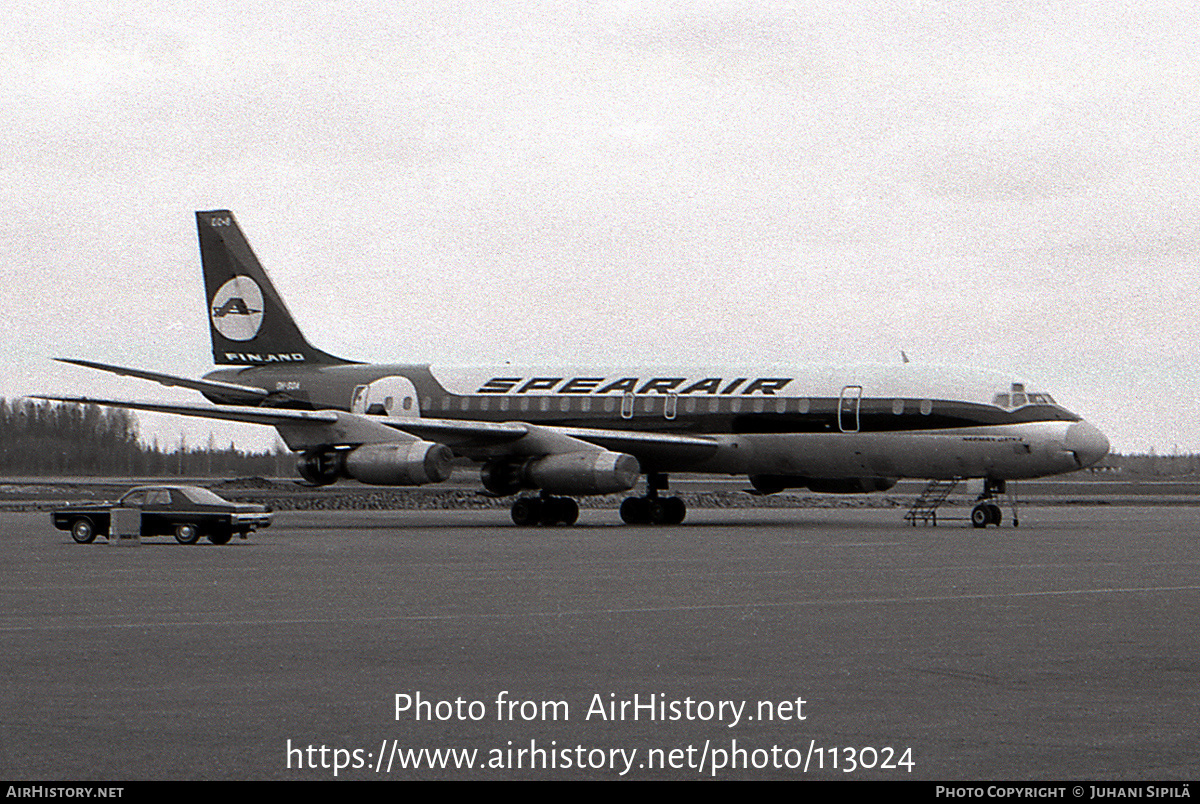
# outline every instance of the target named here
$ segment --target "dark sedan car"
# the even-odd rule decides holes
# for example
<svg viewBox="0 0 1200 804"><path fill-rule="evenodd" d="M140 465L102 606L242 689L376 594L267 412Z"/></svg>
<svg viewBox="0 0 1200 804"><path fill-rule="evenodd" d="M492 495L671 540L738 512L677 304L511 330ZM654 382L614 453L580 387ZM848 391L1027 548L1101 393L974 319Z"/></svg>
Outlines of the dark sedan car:
<svg viewBox="0 0 1200 804"><path fill-rule="evenodd" d="M77 543L89 544L99 535L109 535L114 511L118 512L122 522L134 511L140 511L140 536L173 535L181 544L195 544L203 534L214 544L227 544L235 533L242 539L250 532L271 525L271 513L265 506L231 502L204 488L189 486L140 486L130 490L116 503L92 503L55 510L52 515L53 524L61 530L69 530Z"/></svg>

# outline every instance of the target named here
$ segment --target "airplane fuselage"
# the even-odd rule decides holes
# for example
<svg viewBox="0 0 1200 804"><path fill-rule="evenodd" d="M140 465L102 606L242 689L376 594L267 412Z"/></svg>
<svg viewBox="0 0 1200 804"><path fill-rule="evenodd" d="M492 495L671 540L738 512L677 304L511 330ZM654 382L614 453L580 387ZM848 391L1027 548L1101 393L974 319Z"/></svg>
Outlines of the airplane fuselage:
<svg viewBox="0 0 1200 804"><path fill-rule="evenodd" d="M662 450L639 456L643 472L703 472L826 479L986 477L995 480L1031 478L1074 470L1098 460L1109 448L1099 430L1040 394L1025 394L1025 405L996 405L996 398L1014 386L1004 375L961 369L915 366L785 366L693 369L633 368L570 370L549 367L437 368L426 365L351 365L305 366L274 364L214 371L205 378L256 386L273 394L267 404L308 409L337 409L370 415L492 422L518 421L563 427L708 435L719 447L698 461L695 452ZM232 401L209 394L214 402Z"/></svg>

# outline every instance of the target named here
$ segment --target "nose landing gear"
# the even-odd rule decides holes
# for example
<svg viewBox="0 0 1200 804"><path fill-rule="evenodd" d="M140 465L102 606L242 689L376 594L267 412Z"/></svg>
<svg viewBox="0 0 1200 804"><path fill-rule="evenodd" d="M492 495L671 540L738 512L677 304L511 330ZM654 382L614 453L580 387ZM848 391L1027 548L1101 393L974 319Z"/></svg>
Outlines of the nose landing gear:
<svg viewBox="0 0 1200 804"><path fill-rule="evenodd" d="M1013 516L1012 523L1013 527L1019 527L1019 518L1017 508L1017 499L1014 491L1002 480L985 480L984 488L971 512L970 520L974 528L986 528L989 524L998 526L1002 525L1003 515L1001 507L994 499L999 495L1005 493L1011 505Z"/></svg>

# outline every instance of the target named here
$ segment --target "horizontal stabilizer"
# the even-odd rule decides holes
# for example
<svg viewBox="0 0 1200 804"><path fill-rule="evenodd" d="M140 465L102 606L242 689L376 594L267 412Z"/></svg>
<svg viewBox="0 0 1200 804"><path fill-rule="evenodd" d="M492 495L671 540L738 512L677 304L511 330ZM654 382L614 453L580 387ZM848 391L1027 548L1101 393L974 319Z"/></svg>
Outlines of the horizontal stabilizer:
<svg viewBox="0 0 1200 804"><path fill-rule="evenodd" d="M233 400L250 402L263 399L269 395L268 391L258 387L220 381L188 378L144 370L117 366L79 359L61 358L53 358L59 362L106 371L114 374L139 378L157 382L165 386L184 387L204 393L209 393Z"/></svg>
<svg viewBox="0 0 1200 804"><path fill-rule="evenodd" d="M113 400L84 397L64 397L36 395L29 398L73 404L86 405L90 404L159 413L163 413L274 426L281 424L295 425L306 423L321 425L337 422L340 412L332 410L309 411L277 408L265 408L229 405L201 405L181 403L129 400ZM341 414L351 416L355 414Z"/></svg>
<svg viewBox="0 0 1200 804"><path fill-rule="evenodd" d="M415 436L382 423L373 417L329 409L316 411L224 405L197 405L163 402L111 400L82 397L59 397L38 395L30 398L81 405L91 404L128 409L264 425L274 426L290 449L301 450L314 448L402 442L417 440Z"/></svg>

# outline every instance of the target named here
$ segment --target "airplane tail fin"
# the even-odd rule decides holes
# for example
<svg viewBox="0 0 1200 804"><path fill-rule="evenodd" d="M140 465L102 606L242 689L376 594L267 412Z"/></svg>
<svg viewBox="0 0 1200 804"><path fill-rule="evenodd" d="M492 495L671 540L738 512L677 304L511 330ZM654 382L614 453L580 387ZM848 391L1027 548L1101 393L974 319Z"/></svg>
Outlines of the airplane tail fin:
<svg viewBox="0 0 1200 804"><path fill-rule="evenodd" d="M311 346L303 336L239 227L232 213L228 210L196 211L202 265L205 281L214 363L228 365L260 365L270 363L341 364L352 362L328 354Z"/></svg>

